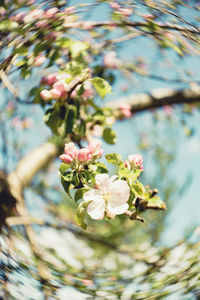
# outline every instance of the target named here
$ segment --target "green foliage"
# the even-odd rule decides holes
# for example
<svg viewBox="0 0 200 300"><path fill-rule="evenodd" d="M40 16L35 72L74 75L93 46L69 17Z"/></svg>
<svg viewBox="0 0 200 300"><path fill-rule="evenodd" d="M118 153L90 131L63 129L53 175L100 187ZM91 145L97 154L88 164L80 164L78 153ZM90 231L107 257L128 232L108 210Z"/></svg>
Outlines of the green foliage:
<svg viewBox="0 0 200 300"><path fill-rule="evenodd" d="M91 80L91 81L97 92L101 98L103 98L109 93L111 93L111 87L107 81L102 78L96 77L92 79Z"/></svg>
<svg viewBox="0 0 200 300"><path fill-rule="evenodd" d="M116 143L116 133L110 128L108 127L104 129L103 134L103 138L108 144L112 144L111 145Z"/></svg>
<svg viewBox="0 0 200 300"><path fill-rule="evenodd" d="M118 167L120 167L124 166L124 164L122 160L120 155L117 153L110 153L112 154L107 154L105 155L107 162L112 164Z"/></svg>

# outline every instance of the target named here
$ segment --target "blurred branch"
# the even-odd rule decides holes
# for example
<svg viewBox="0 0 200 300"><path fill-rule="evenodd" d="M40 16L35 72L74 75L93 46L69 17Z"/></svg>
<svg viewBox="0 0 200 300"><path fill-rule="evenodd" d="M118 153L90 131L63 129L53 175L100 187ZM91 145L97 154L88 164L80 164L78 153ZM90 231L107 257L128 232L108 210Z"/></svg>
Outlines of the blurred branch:
<svg viewBox="0 0 200 300"><path fill-rule="evenodd" d="M116 108L116 109L121 105L125 103L130 104L133 112L139 112L147 110L161 107L166 105L170 105L188 103L200 102L200 86L196 85L191 85L191 88L182 90L164 89L157 89L148 94L143 93L141 94L135 95L135 94L113 101L108 102L107 105L108 106L112 108Z"/></svg>

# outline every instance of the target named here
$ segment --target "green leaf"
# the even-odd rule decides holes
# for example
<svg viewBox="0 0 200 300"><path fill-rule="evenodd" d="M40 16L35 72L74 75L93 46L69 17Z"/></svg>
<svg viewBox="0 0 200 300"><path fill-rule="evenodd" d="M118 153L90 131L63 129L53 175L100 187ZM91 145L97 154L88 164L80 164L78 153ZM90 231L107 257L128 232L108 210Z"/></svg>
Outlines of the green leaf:
<svg viewBox="0 0 200 300"><path fill-rule="evenodd" d="M71 53L72 58L76 58L77 57L84 51L88 49L89 45L86 43L79 41L74 41L68 38L62 38L56 42L57 45L62 47L63 48L68 48Z"/></svg>
<svg viewBox="0 0 200 300"><path fill-rule="evenodd" d="M141 182L140 183L137 179L134 183L133 187L132 185L133 191L137 196L143 196L145 192L145 189Z"/></svg>
<svg viewBox="0 0 200 300"><path fill-rule="evenodd" d="M91 201L91 200L89 201L83 201L80 203L76 212L75 219L78 225L82 227L84 230L88 227L87 226L84 219L85 219L86 209L89 204Z"/></svg>
<svg viewBox="0 0 200 300"><path fill-rule="evenodd" d="M85 188L80 188L76 191L75 195L75 199L74 197L75 202L76 202L81 199L83 199L83 197L84 193L88 190Z"/></svg>
<svg viewBox="0 0 200 300"><path fill-rule="evenodd" d="M91 164L89 165L89 169L90 169L96 173L102 173L100 174L104 173L108 173L108 169L106 165L100 162L96 162L95 164Z"/></svg>
<svg viewBox="0 0 200 300"><path fill-rule="evenodd" d="M110 128L105 128L103 132L103 139L109 144L115 144L116 142L116 133Z"/></svg>
<svg viewBox="0 0 200 300"><path fill-rule="evenodd" d="M69 104L68 109L66 113L65 120L65 137L68 133L72 133L74 124L76 119L77 111L76 107L74 105L70 105Z"/></svg>
<svg viewBox="0 0 200 300"><path fill-rule="evenodd" d="M63 120L62 119L61 112L59 111L59 107L58 109L52 108L51 108L46 111L44 116L43 118L44 122L47 126L51 128L52 132L56 135L59 135L58 131L58 127L62 124Z"/></svg>
<svg viewBox="0 0 200 300"><path fill-rule="evenodd" d="M60 171L61 175L64 175L66 172L70 167L71 166L65 163L61 163L60 167L59 168L59 173Z"/></svg>
<svg viewBox="0 0 200 300"><path fill-rule="evenodd" d="M11 31L17 28L18 27L18 23L14 21L8 20L4 20L0 22L0 31Z"/></svg>
<svg viewBox="0 0 200 300"><path fill-rule="evenodd" d="M68 193L70 185L70 182L69 182L65 180L64 181L64 177L61 177L61 182L64 189L66 193Z"/></svg>
<svg viewBox="0 0 200 300"><path fill-rule="evenodd" d="M66 65L66 72L70 73L71 75L76 76L81 74L84 68L84 67L85 66L80 63L76 61L72 61Z"/></svg>
<svg viewBox="0 0 200 300"><path fill-rule="evenodd" d="M123 161L121 160L121 156L117 153L113 153L105 155L107 162L119 167L123 167L124 165Z"/></svg>
<svg viewBox="0 0 200 300"><path fill-rule="evenodd" d="M91 80L91 81L97 92L101 98L104 98L107 93L111 93L112 88L111 87L109 83L105 80L102 78L96 77L92 79Z"/></svg>
<svg viewBox="0 0 200 300"><path fill-rule="evenodd" d="M165 210L166 209L166 205L161 199L159 196L155 195L154 197L148 199L147 209L148 207L148 209L152 209Z"/></svg>
<svg viewBox="0 0 200 300"><path fill-rule="evenodd" d="M118 171L118 175L121 177L129 178L133 175L131 175L128 168L124 167L120 168Z"/></svg>

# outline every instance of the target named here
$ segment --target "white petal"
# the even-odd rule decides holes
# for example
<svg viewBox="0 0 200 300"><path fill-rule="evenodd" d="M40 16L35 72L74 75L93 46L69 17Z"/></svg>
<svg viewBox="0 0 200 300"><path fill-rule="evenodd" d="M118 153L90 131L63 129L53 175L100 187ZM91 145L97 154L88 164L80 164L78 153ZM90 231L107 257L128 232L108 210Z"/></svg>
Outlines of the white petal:
<svg viewBox="0 0 200 300"><path fill-rule="evenodd" d="M110 180L108 174L104 173L103 174L99 174L95 176L95 181L102 193L104 194L108 193L108 189L110 185Z"/></svg>
<svg viewBox="0 0 200 300"><path fill-rule="evenodd" d="M101 202L99 198L98 202L93 201L89 204L87 208L87 212L90 216L92 218L98 220L100 220L104 218L105 208L105 202L103 198L101 198Z"/></svg>
<svg viewBox="0 0 200 300"><path fill-rule="evenodd" d="M110 182L110 183L114 182L116 180L118 176L117 175L113 175L112 177L111 175Z"/></svg>
<svg viewBox="0 0 200 300"><path fill-rule="evenodd" d="M116 180L111 184L109 188L109 192L110 196L109 203L113 203L113 205L119 205L123 203L128 201L130 194L130 188L127 183L126 181L122 180Z"/></svg>
<svg viewBox="0 0 200 300"><path fill-rule="evenodd" d="M126 212L128 210L129 206L127 203L125 203L118 205L113 205L112 203L108 203L107 206L108 217L110 214L111 216L116 215L122 214Z"/></svg>
<svg viewBox="0 0 200 300"><path fill-rule="evenodd" d="M95 202L99 202L100 201L101 203L102 199L102 196L100 191L95 189L92 189L84 193L83 199L86 201L90 201L91 200Z"/></svg>

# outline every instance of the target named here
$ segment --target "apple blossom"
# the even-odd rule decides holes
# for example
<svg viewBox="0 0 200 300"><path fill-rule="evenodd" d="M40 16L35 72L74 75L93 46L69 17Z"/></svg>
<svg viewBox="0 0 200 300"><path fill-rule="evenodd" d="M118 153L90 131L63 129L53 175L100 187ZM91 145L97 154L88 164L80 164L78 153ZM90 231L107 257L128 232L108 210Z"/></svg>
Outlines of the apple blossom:
<svg viewBox="0 0 200 300"><path fill-rule="evenodd" d="M73 159L70 155L64 154L60 155L59 157L63 162L69 164L67 163L71 163L73 160Z"/></svg>
<svg viewBox="0 0 200 300"><path fill-rule="evenodd" d="M79 150L77 155L77 159L80 161L86 161L90 160L91 156L89 149L85 148L83 148Z"/></svg>
<svg viewBox="0 0 200 300"><path fill-rule="evenodd" d="M41 98L46 101L53 99L52 98L51 92L48 90L45 89L41 91L40 94Z"/></svg>
<svg viewBox="0 0 200 300"><path fill-rule="evenodd" d="M142 170L143 168L143 157L139 154L135 154L133 155L129 155L128 157L128 161L125 162L125 166L129 168L132 166L135 168Z"/></svg>
<svg viewBox="0 0 200 300"><path fill-rule="evenodd" d="M96 139L92 139L89 143L90 144L86 147L89 149L90 153L94 155L98 155L100 158L103 154L102 143L100 140Z"/></svg>
<svg viewBox="0 0 200 300"><path fill-rule="evenodd" d="M73 142L72 142L65 144L65 149L64 147L65 154L67 154L71 156L72 158L76 158L78 153L78 149Z"/></svg>
<svg viewBox="0 0 200 300"><path fill-rule="evenodd" d="M113 218L117 215L123 214L128 210L129 206L127 202L129 198L130 194L130 189L126 181L122 180L115 180L117 176L112 176L111 178L106 174L99 174L95 176L96 189L92 189L86 192L83 197L84 201L91 201L87 208L87 212L90 216L90 217L94 219L99 220L103 219L105 214L109 217Z"/></svg>
<svg viewBox="0 0 200 300"><path fill-rule="evenodd" d="M123 117L128 118L130 118L132 115L131 107L130 105L125 103L125 104L120 105L119 108L120 112L122 113Z"/></svg>

